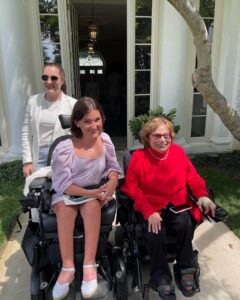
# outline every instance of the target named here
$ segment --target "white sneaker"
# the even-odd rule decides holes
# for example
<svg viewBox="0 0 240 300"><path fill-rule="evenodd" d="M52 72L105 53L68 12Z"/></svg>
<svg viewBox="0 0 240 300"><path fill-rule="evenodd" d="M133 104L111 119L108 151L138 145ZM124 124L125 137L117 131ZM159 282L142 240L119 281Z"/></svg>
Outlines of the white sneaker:
<svg viewBox="0 0 240 300"><path fill-rule="evenodd" d="M66 283L59 283L57 280L52 291L52 294L53 300L61 300L65 298L69 292L69 286L72 282L74 280L74 276L73 276L70 282ZM62 268L61 272L62 271L69 272L75 272L75 268Z"/></svg>

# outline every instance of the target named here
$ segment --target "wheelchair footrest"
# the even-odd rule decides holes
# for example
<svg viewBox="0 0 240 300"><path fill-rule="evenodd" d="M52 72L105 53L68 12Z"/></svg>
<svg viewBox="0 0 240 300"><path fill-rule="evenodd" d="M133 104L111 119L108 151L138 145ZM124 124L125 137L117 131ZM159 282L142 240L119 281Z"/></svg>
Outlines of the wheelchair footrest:
<svg viewBox="0 0 240 300"><path fill-rule="evenodd" d="M196 262L194 268L192 268L180 269L175 263L173 266L174 275L175 281L179 290L180 290L185 297L192 297L195 293L200 292L200 286L199 282L200 276L200 270L198 262ZM185 275L188 275L193 274L193 280L184 280L181 278ZM186 286L192 286L192 289L188 290L187 288L186 290Z"/></svg>

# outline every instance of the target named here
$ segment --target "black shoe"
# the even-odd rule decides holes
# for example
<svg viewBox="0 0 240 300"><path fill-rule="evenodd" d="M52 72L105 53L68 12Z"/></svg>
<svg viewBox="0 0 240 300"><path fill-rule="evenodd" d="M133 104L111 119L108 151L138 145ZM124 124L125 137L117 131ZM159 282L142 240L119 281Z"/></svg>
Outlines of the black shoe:
<svg viewBox="0 0 240 300"><path fill-rule="evenodd" d="M173 270L174 268L174 273L175 281L179 289L185 297L192 297L195 293L200 291L199 282L199 275L196 269L197 268L187 268L181 269L175 264L174 263Z"/></svg>
<svg viewBox="0 0 240 300"><path fill-rule="evenodd" d="M160 298L160 299L165 300L176 300L175 289L174 290L174 285L170 283L165 285L159 284L155 281L151 280L149 283L150 288L151 288L156 292L157 292Z"/></svg>

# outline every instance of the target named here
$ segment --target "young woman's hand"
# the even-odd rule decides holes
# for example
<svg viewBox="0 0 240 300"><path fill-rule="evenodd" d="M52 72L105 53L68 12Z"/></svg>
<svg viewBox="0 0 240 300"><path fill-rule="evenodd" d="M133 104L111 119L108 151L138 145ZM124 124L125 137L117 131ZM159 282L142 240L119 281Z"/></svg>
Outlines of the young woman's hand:
<svg viewBox="0 0 240 300"><path fill-rule="evenodd" d="M104 204L108 204L106 203L111 200L116 189L118 182L118 175L114 173L110 174L110 177L108 181L100 187L102 190L102 201L104 201Z"/></svg>

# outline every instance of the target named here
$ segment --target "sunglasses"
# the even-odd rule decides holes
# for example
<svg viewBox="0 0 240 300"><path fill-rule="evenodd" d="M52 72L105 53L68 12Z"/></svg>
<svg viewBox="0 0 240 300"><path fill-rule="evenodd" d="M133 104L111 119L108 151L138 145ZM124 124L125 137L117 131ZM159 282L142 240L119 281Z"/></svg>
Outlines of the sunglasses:
<svg viewBox="0 0 240 300"><path fill-rule="evenodd" d="M58 77L53 75L54 76L42 75L41 78L43 81L47 81L50 77L51 81L57 81L58 79Z"/></svg>

